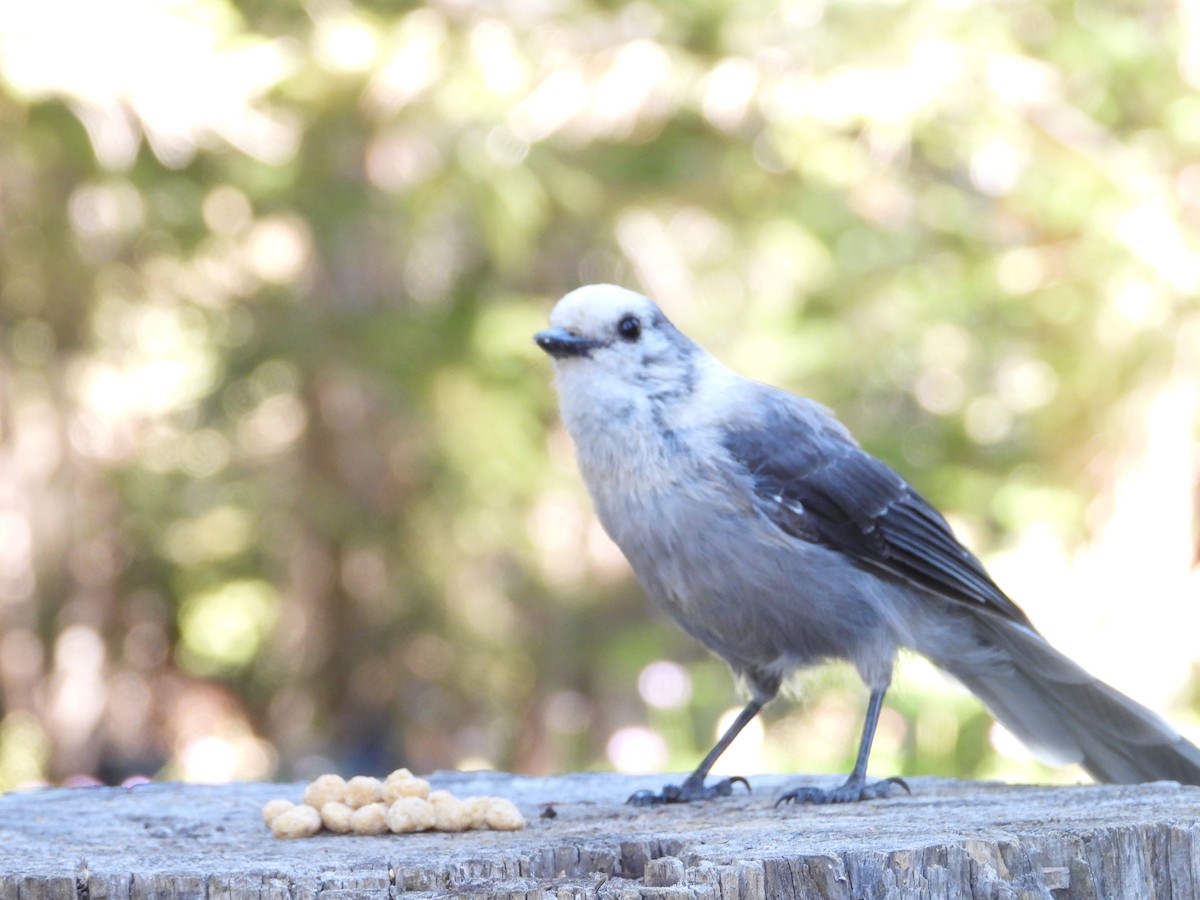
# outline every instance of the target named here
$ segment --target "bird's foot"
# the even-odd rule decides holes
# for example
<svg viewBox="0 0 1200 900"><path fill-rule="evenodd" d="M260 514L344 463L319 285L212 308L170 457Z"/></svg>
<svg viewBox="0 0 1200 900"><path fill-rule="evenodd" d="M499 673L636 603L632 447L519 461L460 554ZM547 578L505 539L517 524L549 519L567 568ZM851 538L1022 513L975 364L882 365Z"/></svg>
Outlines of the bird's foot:
<svg viewBox="0 0 1200 900"><path fill-rule="evenodd" d="M829 790L812 787L799 787L786 791L777 799L775 806L786 803L796 803L831 804L855 802L863 800L889 798L897 785L907 793L911 795L911 791L904 779L893 777L874 782L867 782L863 779L852 777L839 787Z"/></svg>
<svg viewBox="0 0 1200 900"><path fill-rule="evenodd" d="M742 783L749 792L750 786L747 780L739 775L719 780L710 785L705 785L703 779L695 779L689 778L679 785L668 784L658 793L648 790L639 790L628 798L627 803L636 806L647 806L674 803L683 803L728 796L732 794L734 783Z"/></svg>

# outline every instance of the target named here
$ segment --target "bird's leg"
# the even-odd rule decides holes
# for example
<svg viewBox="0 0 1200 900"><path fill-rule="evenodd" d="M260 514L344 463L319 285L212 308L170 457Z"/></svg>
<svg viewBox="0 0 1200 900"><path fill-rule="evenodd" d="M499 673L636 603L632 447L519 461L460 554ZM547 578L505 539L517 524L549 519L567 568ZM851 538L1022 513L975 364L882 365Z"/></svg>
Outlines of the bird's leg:
<svg viewBox="0 0 1200 900"><path fill-rule="evenodd" d="M667 784L659 794L648 790L639 790L629 797L627 802L637 806L653 805L667 803L680 803L731 795L734 784L739 782L750 788L745 778L738 776L723 779L711 785L705 785L706 778L713 765L743 729L761 710L763 703L757 700L751 700L696 768L680 785Z"/></svg>
<svg viewBox="0 0 1200 900"><path fill-rule="evenodd" d="M846 782L838 788L828 790L812 787L800 787L789 790L782 794L776 802L776 806L788 802L821 804L853 802L866 799L887 798L895 786L902 787L906 792L911 793L906 783L898 776L867 784L866 774L870 752L879 718L886 687L871 692L861 740L855 765Z"/></svg>

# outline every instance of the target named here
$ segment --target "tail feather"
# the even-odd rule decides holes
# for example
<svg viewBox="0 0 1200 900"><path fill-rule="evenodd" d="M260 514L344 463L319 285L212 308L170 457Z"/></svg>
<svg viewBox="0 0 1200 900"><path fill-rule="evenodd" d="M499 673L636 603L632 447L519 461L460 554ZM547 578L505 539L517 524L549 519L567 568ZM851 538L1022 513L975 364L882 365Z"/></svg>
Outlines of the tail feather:
<svg viewBox="0 0 1200 900"><path fill-rule="evenodd" d="M1093 676L1050 645L1042 636L1019 624L990 618L977 621L979 638L990 649L988 665L980 666L981 654L936 654L934 661L964 683L987 706L996 718L1047 762L1058 764L1078 762L1095 780L1112 783L1136 783L1165 780L1200 786L1200 750L1159 716Z"/></svg>

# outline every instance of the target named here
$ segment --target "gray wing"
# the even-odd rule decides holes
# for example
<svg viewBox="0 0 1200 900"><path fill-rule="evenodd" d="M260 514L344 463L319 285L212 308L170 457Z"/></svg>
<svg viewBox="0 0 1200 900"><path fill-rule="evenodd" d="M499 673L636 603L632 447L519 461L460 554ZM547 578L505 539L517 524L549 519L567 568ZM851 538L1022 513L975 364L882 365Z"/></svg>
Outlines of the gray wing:
<svg viewBox="0 0 1200 900"><path fill-rule="evenodd" d="M725 434L724 446L751 475L760 506L777 526L793 537L834 549L861 565L880 570L952 600L987 609L1032 628L1026 615L992 580L978 559L958 542L944 518L896 472L858 447L851 438L816 406L802 406L788 394L785 403L773 402L768 417L752 426L732 429Z"/></svg>

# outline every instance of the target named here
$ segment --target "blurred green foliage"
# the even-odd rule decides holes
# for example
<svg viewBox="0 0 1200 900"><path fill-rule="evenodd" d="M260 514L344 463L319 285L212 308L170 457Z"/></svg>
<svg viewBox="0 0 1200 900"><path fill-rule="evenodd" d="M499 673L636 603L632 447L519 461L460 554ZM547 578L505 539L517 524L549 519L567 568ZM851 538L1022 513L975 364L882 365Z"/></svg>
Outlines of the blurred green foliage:
<svg viewBox="0 0 1200 900"><path fill-rule="evenodd" d="M682 327L739 370L816 397L836 409L869 449L907 473L986 552L1003 549L1030 524L1046 525L1068 548L1084 538L1136 408L1197 359L1200 195L1200 28L1179 5L1066 2L527 2L154 3L61 1L0 10L0 784L86 772L113 781L137 772L215 778L482 765L541 771L613 765L610 736L649 725L665 743L640 743L646 763L690 769L735 695L722 665L644 611L643 597L592 519L554 410L548 366L530 342L556 297L583 282L616 281L653 295ZM880 772L1045 775L998 759L979 705L920 675L898 686L877 747ZM815 675L802 703L770 710L760 765L795 770L848 768L864 699L852 676L837 668ZM684 705L648 706L638 673L660 658L681 661L692 691Z"/></svg>

